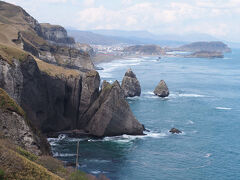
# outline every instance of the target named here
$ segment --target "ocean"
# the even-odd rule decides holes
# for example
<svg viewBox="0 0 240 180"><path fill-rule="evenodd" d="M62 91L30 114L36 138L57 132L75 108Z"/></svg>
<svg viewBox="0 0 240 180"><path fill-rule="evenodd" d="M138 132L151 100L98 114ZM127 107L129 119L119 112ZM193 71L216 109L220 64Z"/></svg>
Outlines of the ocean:
<svg viewBox="0 0 240 180"><path fill-rule="evenodd" d="M240 50L235 49L232 53L226 54L224 59L215 59L181 58L177 57L167 58L163 58L157 61L157 57L149 57L122 59L100 64L104 69L99 71L102 80L106 80L110 82L117 80L120 82L128 68L132 68L141 84L142 92L141 96L127 99L136 118L150 130L146 136L131 136L125 135L117 137L106 137L103 139L95 139L85 138L79 139L71 138L50 138L49 141L51 145L54 156L62 161L75 162L76 144L80 139L79 157L80 170L96 175L103 173L112 180L170 180L174 179L183 180L234 180L239 179L240 175L240 59ZM166 98L161 98L154 96L153 91L162 78L166 82L170 91L170 96ZM167 132L173 127L177 128L184 133L178 135Z"/></svg>

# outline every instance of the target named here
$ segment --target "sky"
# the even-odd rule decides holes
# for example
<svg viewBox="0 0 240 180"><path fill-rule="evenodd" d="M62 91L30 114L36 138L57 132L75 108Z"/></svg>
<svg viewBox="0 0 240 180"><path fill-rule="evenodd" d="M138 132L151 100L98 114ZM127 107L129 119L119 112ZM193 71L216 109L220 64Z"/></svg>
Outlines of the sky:
<svg viewBox="0 0 240 180"><path fill-rule="evenodd" d="M53 24L58 24L66 27L70 27L81 30L107 29L130 30L145 30L157 34L178 34L201 33L208 34L222 40L234 42L240 42L240 0L6 0L6 1L23 7L26 11L40 22L47 22Z"/></svg>

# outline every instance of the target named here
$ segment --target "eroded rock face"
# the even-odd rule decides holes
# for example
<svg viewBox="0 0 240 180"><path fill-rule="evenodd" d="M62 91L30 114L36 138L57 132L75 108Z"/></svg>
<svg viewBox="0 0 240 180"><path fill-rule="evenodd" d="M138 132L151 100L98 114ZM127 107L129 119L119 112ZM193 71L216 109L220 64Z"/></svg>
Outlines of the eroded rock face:
<svg viewBox="0 0 240 180"><path fill-rule="evenodd" d="M9 64L5 61L1 60L1 57L0 59L0 88L2 88L6 90L10 96L14 99L19 103L20 103L20 97L23 87L23 76L21 72L20 63L18 60L13 60L13 62L14 66L13 66Z"/></svg>
<svg viewBox="0 0 240 180"><path fill-rule="evenodd" d="M169 96L169 91L167 86L164 80L161 80L157 86L154 91L154 94L160 97L165 97Z"/></svg>
<svg viewBox="0 0 240 180"><path fill-rule="evenodd" d="M98 97L99 95L100 76L99 75L96 71L93 70L86 73L83 78L82 87L81 97L80 101L79 114L79 120L77 126L77 127L81 129L85 127L86 126L88 122L83 117L84 114Z"/></svg>
<svg viewBox="0 0 240 180"><path fill-rule="evenodd" d="M44 38L47 40L52 41L56 43L70 44L74 44L75 42L73 38L69 37L68 38L67 32L62 26L56 25L52 25L48 23L43 23L41 24L40 24Z"/></svg>
<svg viewBox="0 0 240 180"><path fill-rule="evenodd" d="M112 85L106 82L103 83L102 89L98 98L89 109L86 113L84 117L89 120L86 130L91 134L98 137L107 136L113 136L125 134L136 135L143 135L143 127L134 116L128 104L125 99L124 93L119 84L116 80Z"/></svg>
<svg viewBox="0 0 240 180"><path fill-rule="evenodd" d="M4 137L10 139L13 143L22 147L32 152L37 155L50 154L50 147L46 139L43 137L41 133L31 126L29 121L26 120L25 113L21 107L7 94L8 93L1 88L0 89L0 138Z"/></svg>
<svg viewBox="0 0 240 180"><path fill-rule="evenodd" d="M131 69L128 69L122 81L121 88L123 89L125 97L129 97L140 96L141 94L141 87L139 82L136 77L136 76Z"/></svg>
<svg viewBox="0 0 240 180"><path fill-rule="evenodd" d="M49 148L46 141L45 144L48 150L43 150L44 148L43 144L41 144L40 139L41 138L37 137L26 123L23 117L14 112L6 111L4 111L0 109L0 131L2 135L10 139L14 142L14 144L18 145L24 148L37 155L48 154L50 151L50 146Z"/></svg>
<svg viewBox="0 0 240 180"><path fill-rule="evenodd" d="M66 76L64 75L56 77L52 76L40 71L36 62L30 55L28 58L22 62L16 60L12 66L2 59L0 59L0 88L2 88L14 99L18 102L25 111L28 117L34 125L40 129L44 133L55 132L74 129L83 127L87 123L82 117L82 116L99 95L99 89L100 79L99 74L95 71L80 72L79 76Z"/></svg>

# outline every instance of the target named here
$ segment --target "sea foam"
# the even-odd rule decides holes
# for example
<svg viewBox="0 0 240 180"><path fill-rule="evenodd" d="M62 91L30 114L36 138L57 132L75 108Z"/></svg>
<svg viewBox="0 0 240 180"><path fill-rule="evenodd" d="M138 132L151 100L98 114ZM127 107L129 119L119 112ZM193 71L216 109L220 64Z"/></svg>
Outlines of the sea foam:
<svg viewBox="0 0 240 180"><path fill-rule="evenodd" d="M232 110L232 108L224 107L217 107L214 109L223 110Z"/></svg>

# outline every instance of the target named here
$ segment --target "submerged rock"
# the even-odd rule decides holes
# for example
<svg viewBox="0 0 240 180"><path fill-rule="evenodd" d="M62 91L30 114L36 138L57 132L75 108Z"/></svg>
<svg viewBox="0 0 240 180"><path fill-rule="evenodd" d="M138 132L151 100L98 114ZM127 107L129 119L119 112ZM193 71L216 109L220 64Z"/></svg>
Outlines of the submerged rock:
<svg viewBox="0 0 240 180"><path fill-rule="evenodd" d="M174 133L178 134L183 133L181 131L175 128L173 128L168 132L171 132L172 134L176 134Z"/></svg>
<svg viewBox="0 0 240 180"><path fill-rule="evenodd" d="M129 105L125 99L124 93L119 84L117 80L113 84L107 83L109 82L104 81L102 85L102 89L98 98L88 110L84 117L85 119L89 119L89 122L85 130L90 133L89 134L100 137L105 136L114 136L126 134L133 135L143 135L143 127L134 116L131 110Z"/></svg>
<svg viewBox="0 0 240 180"><path fill-rule="evenodd" d="M123 89L125 97L129 97L140 96L141 94L141 89L140 84L136 77L136 76L131 69L128 69L122 81L121 88Z"/></svg>
<svg viewBox="0 0 240 180"><path fill-rule="evenodd" d="M169 96L169 91L167 86L164 80L161 80L157 86L154 91L154 94L160 97L165 97Z"/></svg>

